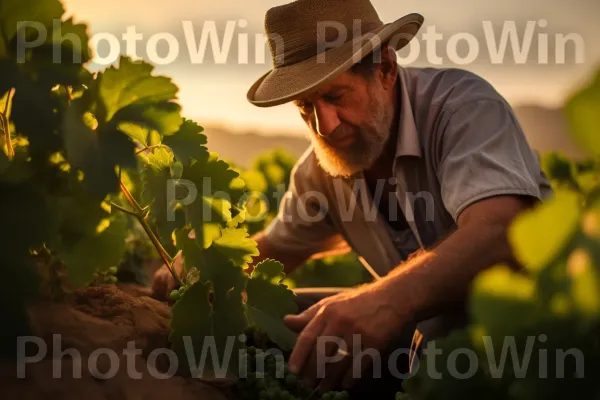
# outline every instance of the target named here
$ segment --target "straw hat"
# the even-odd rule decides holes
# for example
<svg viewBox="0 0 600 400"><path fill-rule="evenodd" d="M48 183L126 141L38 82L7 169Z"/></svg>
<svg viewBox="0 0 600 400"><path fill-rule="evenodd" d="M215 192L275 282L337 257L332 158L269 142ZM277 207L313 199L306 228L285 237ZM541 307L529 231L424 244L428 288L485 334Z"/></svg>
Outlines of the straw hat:
<svg viewBox="0 0 600 400"><path fill-rule="evenodd" d="M258 79L247 92L247 100L258 107L270 107L288 102L309 92L317 86L334 79L386 42L398 51L410 42L422 25L423 17L416 13L409 14L391 23L383 23L369 0L297 0L291 3L269 9L265 17L265 32L267 36L273 64L273 69Z"/></svg>

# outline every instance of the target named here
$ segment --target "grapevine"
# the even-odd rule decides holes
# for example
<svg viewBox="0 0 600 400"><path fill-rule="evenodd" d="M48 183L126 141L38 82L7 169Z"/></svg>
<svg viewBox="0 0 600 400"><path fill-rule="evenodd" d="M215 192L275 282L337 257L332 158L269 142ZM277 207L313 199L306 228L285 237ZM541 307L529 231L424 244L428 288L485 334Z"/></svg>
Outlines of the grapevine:
<svg viewBox="0 0 600 400"><path fill-rule="evenodd" d="M85 64L90 58L87 27L70 19L62 21L61 32L74 32L82 41L58 41L49 33L47 43L27 50L25 63L17 61L16 42L28 38L29 29L15 30L12 21L21 19L41 22L50 32L57 27L51 21L61 20L64 10L59 0L8 0L0 3L0 93L2 101L0 106L3 147L0 153L0 206L7 211L1 229L4 237L13 238L0 244L4 261L1 266L5 284L0 294L0 305L8 312L13 338L30 332L25 308L37 297L40 277L52 275L36 272L51 266L35 261L51 260L52 268L64 269L70 288L116 283L119 263L127 249L128 231L133 224L139 226L181 287L170 295L173 299L170 344L182 361L186 359L184 338L190 337L198 351L205 340L214 340L223 356L228 339L238 337L251 328L268 336L271 344L285 351L293 347L296 335L283 324L283 316L297 311L293 292L284 283L283 265L275 260L266 260L256 265L250 275L245 269L259 253L244 224L246 187L238 172L204 146L207 142L200 125L183 117L177 99L178 87L167 77L155 75L150 64L121 57L116 65L95 73L86 70ZM173 255L180 250L185 258L184 275L178 276L172 268ZM236 374L239 361L234 350L229 372ZM62 58L58 64L52 57L55 47L60 47ZM2 346L3 355L8 356L13 348L7 340ZM247 346L242 342L235 342L235 350L244 350ZM207 371L197 378L209 379L212 371Z"/></svg>
<svg viewBox="0 0 600 400"><path fill-rule="evenodd" d="M239 398L279 400L295 399L346 400L350 393L343 391L321 392L304 386L284 365L297 337L283 323L283 317L298 311L281 263L270 258L255 265L250 274L248 267L260 253L250 235L265 226L245 219L256 211L248 201L250 191L273 193L280 184L287 186L294 161L280 151L258 160L252 171L240 171L210 152L203 127L182 115L177 96L179 88L169 77L155 75L153 65L121 56L117 64L92 74L86 67L92 56L87 25L64 17L64 7L59 0L3 0L0 4L0 147L1 273L0 306L5 314L5 332L0 345L0 357L15 358L15 338L32 334L26 309L49 288L55 298L65 285L71 290L91 285L116 283L132 225L144 233L158 256L181 285L169 295L173 304L169 342L181 361L179 375L193 375L191 358L200 354L186 352L186 338L190 338L196 352L212 339L218 350L217 358L232 357L226 374L236 376ZM576 389L592 398L600 395L594 372L600 371L600 351L597 338L600 331L600 162L599 121L600 75L568 101L565 110L578 143L591 153L589 159L577 163L557 154L547 155L542 163L556 191L556 197L519 218L509 233L516 256L527 269L520 274L498 265L476 279L470 301L473 324L440 342L444 349L467 348L483 357L482 338L514 336L520 349L526 346L526 337L547 334L546 349L577 348L586 351L586 378L549 379L539 386L539 368L533 368L524 379L496 379L484 364L470 380L429 379L426 366L405 382L405 391L396 398L434 399L439 398L564 398ZM43 43L20 54L16 45L31 38L32 27L17 28L15 21L38 21L48 32ZM182 276L171 267L178 251L185 257ZM212 379L217 371L208 370L193 378ZM61 41L57 31L80 39ZM284 360L269 353L269 349L281 350ZM270 207L267 220L274 217L277 207ZM438 359L440 371L447 359Z"/></svg>

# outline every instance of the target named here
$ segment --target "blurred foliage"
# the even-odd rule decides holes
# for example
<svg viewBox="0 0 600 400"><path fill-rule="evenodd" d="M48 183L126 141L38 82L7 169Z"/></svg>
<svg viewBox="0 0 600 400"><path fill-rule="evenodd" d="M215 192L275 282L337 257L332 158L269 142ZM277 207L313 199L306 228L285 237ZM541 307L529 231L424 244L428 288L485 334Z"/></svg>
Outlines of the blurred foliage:
<svg viewBox="0 0 600 400"><path fill-rule="evenodd" d="M281 200L289 185L292 170L297 160L286 150L277 148L259 155L252 163L250 168L245 169L236 167L250 192L246 206L246 216L244 224L252 235L264 229L277 214ZM285 284L292 288L301 287L349 287L370 281L372 277L359 261L354 252L339 256L329 256L321 259L311 260L296 270L285 279Z"/></svg>
<svg viewBox="0 0 600 400"><path fill-rule="evenodd" d="M579 398L600 398L600 383L596 380L600 370L600 161L600 71L589 85L576 92L564 107L574 138L588 153L587 159L574 161L555 151L541 156L542 167L554 188L554 196L534 209L521 215L511 226L508 236L516 257L525 268L523 272L516 272L503 265L497 265L479 275L474 283L469 304L471 322L467 328L454 331L449 337L435 341L436 354L428 350L412 376L404 382L405 392L397 396L403 399L561 399L572 396Z"/></svg>

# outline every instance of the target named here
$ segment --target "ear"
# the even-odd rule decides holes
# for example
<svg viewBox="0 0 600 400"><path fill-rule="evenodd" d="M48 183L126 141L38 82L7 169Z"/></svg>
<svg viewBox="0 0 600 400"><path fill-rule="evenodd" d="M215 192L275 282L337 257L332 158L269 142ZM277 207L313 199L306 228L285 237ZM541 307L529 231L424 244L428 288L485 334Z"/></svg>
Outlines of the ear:
<svg viewBox="0 0 600 400"><path fill-rule="evenodd" d="M385 89L389 90L394 88L397 79L398 73L398 67L396 55L395 51L391 46L385 45L381 50L381 66L380 71L381 75L382 83Z"/></svg>

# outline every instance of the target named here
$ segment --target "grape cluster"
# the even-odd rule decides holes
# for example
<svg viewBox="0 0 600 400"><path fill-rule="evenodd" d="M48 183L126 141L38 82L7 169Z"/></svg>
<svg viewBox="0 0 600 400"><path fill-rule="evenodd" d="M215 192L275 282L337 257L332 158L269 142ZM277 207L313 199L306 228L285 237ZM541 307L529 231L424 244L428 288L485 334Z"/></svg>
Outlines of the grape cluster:
<svg viewBox="0 0 600 400"><path fill-rule="evenodd" d="M175 289L170 292L169 297L172 301L178 301L185 292L187 290L187 286L182 286L181 288Z"/></svg>
<svg viewBox="0 0 600 400"><path fill-rule="evenodd" d="M104 270L98 270L93 273L93 282L99 284L114 284L118 282L117 276L115 276L118 271L118 267L114 266Z"/></svg>
<svg viewBox="0 0 600 400"><path fill-rule="evenodd" d="M287 363L282 357L266 352L254 344L265 344L263 335L254 330L253 332L246 332L248 338L246 351L241 360L243 374L241 376L237 388L239 397L244 400L304 400L308 399L315 400L348 400L349 396L347 391L331 391L323 393L313 393L314 390L301 383L297 376L288 370Z"/></svg>

